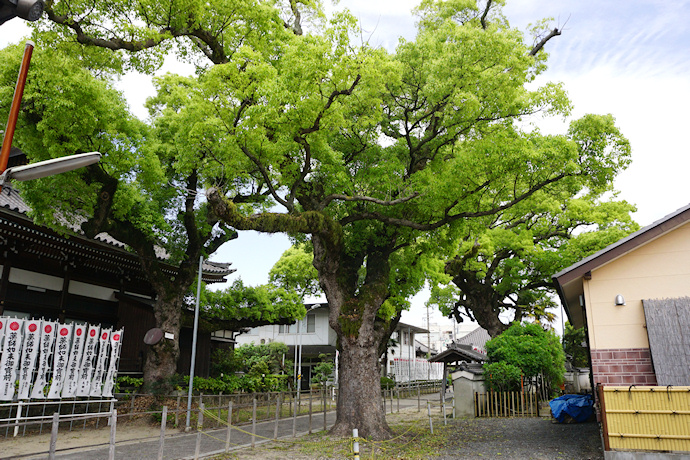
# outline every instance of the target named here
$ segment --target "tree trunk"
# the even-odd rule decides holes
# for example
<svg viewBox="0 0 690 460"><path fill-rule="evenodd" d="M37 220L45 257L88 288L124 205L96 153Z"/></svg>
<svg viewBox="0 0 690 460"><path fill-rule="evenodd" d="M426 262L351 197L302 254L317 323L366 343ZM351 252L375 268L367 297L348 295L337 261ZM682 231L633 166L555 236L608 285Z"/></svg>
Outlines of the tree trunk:
<svg viewBox="0 0 690 460"><path fill-rule="evenodd" d="M337 405L337 418L334 426L331 430L332 434L345 437L352 435L352 429L358 429L359 436L375 440L389 439L392 433L386 422L382 404L380 381L380 368L378 352L378 347L372 346L361 346L358 340L354 338L340 337L341 348L339 362L339 389Z"/></svg>
<svg viewBox="0 0 690 460"><path fill-rule="evenodd" d="M505 324L499 319L499 314L493 309L491 305L486 304L480 305L477 301L472 309L472 313L475 319L480 326L485 329L492 338L498 336L507 329L510 326Z"/></svg>
<svg viewBox="0 0 690 460"><path fill-rule="evenodd" d="M154 306L154 314L156 322L156 327L165 332L173 334L173 339L164 338L156 344L147 348L144 366L144 386L148 389L156 388L165 391L169 383L168 379L177 372L177 363L180 353L179 340L181 321L181 311L180 302L176 299L165 298L161 295Z"/></svg>

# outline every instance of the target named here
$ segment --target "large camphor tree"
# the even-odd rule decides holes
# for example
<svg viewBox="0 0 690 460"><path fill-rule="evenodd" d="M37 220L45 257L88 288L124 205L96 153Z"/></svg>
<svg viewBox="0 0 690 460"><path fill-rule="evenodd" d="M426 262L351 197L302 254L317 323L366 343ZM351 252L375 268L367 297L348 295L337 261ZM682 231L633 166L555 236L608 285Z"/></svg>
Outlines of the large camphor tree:
<svg viewBox="0 0 690 460"><path fill-rule="evenodd" d="M414 41L401 41L394 54L357 42L356 20L341 13L327 26L318 25L318 5L311 2L197 1L127 2L47 2L47 12L55 38L117 51L136 67L154 63L161 54L174 49L199 64L198 78L167 77L159 82L160 107L174 119L185 119L184 129L200 148L192 152L174 142L164 143L185 170L196 170L206 181L212 214L233 229L287 234L310 239L319 280L330 307L329 323L336 332L341 353L338 413L333 433L347 435L356 427L361 435L380 440L391 436L380 403L378 359L411 295L421 288L428 273L438 273L439 266L426 256L447 238L445 231L477 218L494 215L556 186L589 177L594 185L609 182L620 166L619 151L609 149L605 128L594 123L586 132L597 144L591 149L566 136L545 136L520 130L517 120L537 114L567 114L570 105L559 84L529 85L546 69L543 45L560 31L548 30L531 44L501 16L500 2L424 1L419 8L418 33ZM316 20L305 27L301 19L309 15Z"/></svg>
<svg viewBox="0 0 690 460"><path fill-rule="evenodd" d="M445 315L462 323L464 317L476 322L494 338L505 331L512 322L521 322L528 318L549 323L554 319L554 313L556 292L551 279L552 275L637 230L638 226L630 217L635 208L624 201L605 198L611 190L609 186L598 190L589 188L591 178L583 177L581 181L568 184L557 193L553 189L550 194L537 193L528 200L495 215L475 220L438 252L448 279L433 287L429 303L437 305ZM625 158L629 149L627 141L617 131L610 116L602 117L589 115L583 118L587 126L593 123L602 123L610 126L601 132L611 134L610 147L618 149L617 156Z"/></svg>
<svg viewBox="0 0 690 460"><path fill-rule="evenodd" d="M49 46L51 37L38 36L14 142L33 161L97 150L103 155L99 164L68 173L19 184L23 198L31 207L34 220L68 235L78 228L90 238L106 232L138 255L143 272L156 295L153 311L156 327L173 334L173 340L165 340L148 348L143 368L145 385L167 387L167 378L176 373L183 311L190 304L184 300L197 278L200 255L208 259L222 244L236 237L236 232L220 222L203 199L202 180L197 165L183 164L185 157L177 155L177 149L186 150L200 159L214 152L184 130L184 120L176 126L173 117L154 111L152 125L146 125L128 112L124 98L109 82L112 71L98 65L99 55L84 56L68 44ZM231 290L209 294L205 300L205 319L218 323L217 328L239 328L278 323L291 323L306 314L299 295L271 286L251 288L235 283ZM12 46L0 51L0 112L7 114L21 60L21 47ZM124 272L114 280L126 283Z"/></svg>

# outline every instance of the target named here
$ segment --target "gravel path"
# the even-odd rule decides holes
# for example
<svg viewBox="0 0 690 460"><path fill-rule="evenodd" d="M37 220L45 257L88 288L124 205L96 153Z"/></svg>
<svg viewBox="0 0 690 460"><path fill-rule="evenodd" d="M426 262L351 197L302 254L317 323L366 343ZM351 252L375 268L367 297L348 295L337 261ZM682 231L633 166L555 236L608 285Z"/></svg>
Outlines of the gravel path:
<svg viewBox="0 0 690 460"><path fill-rule="evenodd" d="M479 419L465 419L457 421L450 437L448 447L438 459L531 459L540 460L563 459L571 460L600 459L604 458L598 423L564 424L555 423L551 418L483 418Z"/></svg>

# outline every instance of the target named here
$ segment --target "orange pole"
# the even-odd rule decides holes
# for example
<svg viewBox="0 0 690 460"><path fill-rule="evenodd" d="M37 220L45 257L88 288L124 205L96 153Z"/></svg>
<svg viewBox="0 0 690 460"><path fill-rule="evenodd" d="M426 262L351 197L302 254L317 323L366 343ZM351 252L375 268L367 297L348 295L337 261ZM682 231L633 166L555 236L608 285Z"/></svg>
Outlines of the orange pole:
<svg viewBox="0 0 690 460"><path fill-rule="evenodd" d="M31 58L34 47L34 42L28 41L25 47L23 59L21 65L8 120L7 127L5 131L2 147L0 154L0 174L6 170L12 145L12 141L16 125L21 103Z"/></svg>

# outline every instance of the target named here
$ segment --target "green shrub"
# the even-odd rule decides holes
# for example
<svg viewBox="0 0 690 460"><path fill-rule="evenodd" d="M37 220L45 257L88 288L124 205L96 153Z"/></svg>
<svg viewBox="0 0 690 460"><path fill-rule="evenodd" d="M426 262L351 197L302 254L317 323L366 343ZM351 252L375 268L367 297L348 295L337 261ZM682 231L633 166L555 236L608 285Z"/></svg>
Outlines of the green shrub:
<svg viewBox="0 0 690 460"><path fill-rule="evenodd" d="M566 321L563 341L565 353L570 356L571 364L575 367L588 367L589 363L589 354L586 346L582 346L586 339L584 328L575 328L568 322Z"/></svg>
<svg viewBox="0 0 690 460"><path fill-rule="evenodd" d="M521 387L521 381L522 373L519 367L504 362L496 362L492 363L488 363L483 365L485 382L485 386L488 391L519 391Z"/></svg>
<svg viewBox="0 0 690 460"><path fill-rule="evenodd" d="M212 352L210 364L210 377L220 377L221 375L232 374L241 370L243 364L237 359L233 350L217 349Z"/></svg>
<svg viewBox="0 0 690 460"><path fill-rule="evenodd" d="M276 391L283 391L287 389L289 379L287 375L265 374L267 375L224 375L220 377L212 378L194 377L193 391L205 394L228 394L242 392L246 393ZM189 376L185 376L184 381L187 388L189 384Z"/></svg>
<svg viewBox="0 0 690 460"><path fill-rule="evenodd" d="M143 378L137 378L129 376L120 376L116 378L116 383L114 389L115 392L129 393L136 392L143 386Z"/></svg>
<svg viewBox="0 0 690 460"><path fill-rule="evenodd" d="M333 372L334 366L334 362L327 358L327 355L321 353L319 356L320 361L317 365L313 367L312 381L321 386L325 386L328 380Z"/></svg>
<svg viewBox="0 0 690 460"><path fill-rule="evenodd" d="M395 387L395 382L393 379L386 377L381 377L380 381L381 383L381 389L391 389L391 388Z"/></svg>
<svg viewBox="0 0 690 460"><path fill-rule="evenodd" d="M565 356L558 337L551 331L545 331L541 325L533 323L514 323L506 331L490 340L485 345L490 363L503 362L510 364L520 369L526 380L530 379L539 375L543 375L547 382L557 387L564 381L565 363Z"/></svg>

